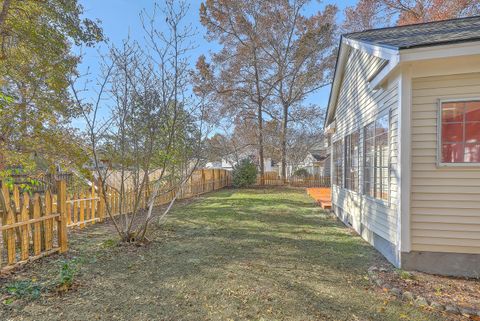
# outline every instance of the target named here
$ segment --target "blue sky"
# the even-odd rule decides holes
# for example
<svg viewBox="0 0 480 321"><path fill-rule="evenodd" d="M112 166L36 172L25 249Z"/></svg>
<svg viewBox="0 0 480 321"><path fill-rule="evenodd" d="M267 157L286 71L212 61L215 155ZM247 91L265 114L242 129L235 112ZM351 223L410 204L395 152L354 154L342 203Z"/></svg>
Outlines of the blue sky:
<svg viewBox="0 0 480 321"><path fill-rule="evenodd" d="M139 16L139 14L143 8L150 12L154 5L154 0L79 0L79 3L83 5L86 17L93 19L97 18L101 20L104 33L112 44L120 44L122 40L128 36L132 39L137 41L141 44L145 42ZM190 0L190 13L188 17L188 23L191 23L193 27L197 29L198 35L195 40L197 47L191 54L192 65L196 63L197 58L202 54L208 55L209 51L214 51L218 49L218 44L210 43L204 38L205 30L199 21L199 8L202 0ZM82 48L84 57L80 67L80 72L84 72L88 69L93 77L98 71L99 52L105 52L105 45L100 45L95 48ZM355 0L341 1L325 1L321 2L313 0L309 7L306 8L306 14L313 12L324 7L327 3L336 3L340 10L339 19L345 6L354 4ZM330 88L326 87L309 96L306 102L317 104L324 108L328 101L328 97ZM83 127L81 121L74 121L74 126Z"/></svg>

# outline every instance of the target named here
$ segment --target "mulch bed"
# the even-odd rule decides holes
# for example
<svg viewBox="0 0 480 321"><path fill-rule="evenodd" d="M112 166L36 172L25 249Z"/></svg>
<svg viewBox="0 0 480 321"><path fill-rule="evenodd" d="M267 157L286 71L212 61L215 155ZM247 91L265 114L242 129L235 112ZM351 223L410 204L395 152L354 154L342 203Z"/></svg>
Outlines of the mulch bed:
<svg viewBox="0 0 480 321"><path fill-rule="evenodd" d="M417 298L424 299L431 306L457 314L468 316L472 320L480 320L480 279L474 279L433 275L420 272L408 272L385 267L373 267L369 270L371 276L377 285L387 289L395 295L400 297L418 301Z"/></svg>

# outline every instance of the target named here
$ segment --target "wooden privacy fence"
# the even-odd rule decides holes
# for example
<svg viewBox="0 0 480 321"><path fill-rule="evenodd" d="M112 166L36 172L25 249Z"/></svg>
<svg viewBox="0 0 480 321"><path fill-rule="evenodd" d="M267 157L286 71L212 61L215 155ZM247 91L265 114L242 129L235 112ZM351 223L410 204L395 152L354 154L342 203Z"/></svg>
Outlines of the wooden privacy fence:
<svg viewBox="0 0 480 321"><path fill-rule="evenodd" d="M258 174L257 179L256 185L277 186L307 187L330 187L331 183L330 181L330 177L311 176L307 177L299 177L293 176L286 179L285 180L280 177L277 172L266 172L263 177L263 178Z"/></svg>
<svg viewBox="0 0 480 321"><path fill-rule="evenodd" d="M67 228L84 228L89 225L104 221L106 217L106 202L108 201L113 215L132 213L135 199L133 189L124 193L122 207L120 210L120 193L116 190L107 187L107 195L109 199L105 200L98 191L102 188L93 186L89 189L71 194L67 194L67 183L63 180L56 183L57 194L53 194L48 190L43 194L36 193L32 195L26 192L21 194L18 186L14 186L12 194L5 185L0 192L0 229L2 236L0 240L0 271L8 270L28 262L57 252L62 253L68 250ZM158 206L170 203L175 196L179 199L186 199L226 187L231 185L231 173L221 169L205 169L195 171L191 177L182 188L172 189L157 196L153 205ZM140 197L140 207L145 208L152 189L150 188Z"/></svg>

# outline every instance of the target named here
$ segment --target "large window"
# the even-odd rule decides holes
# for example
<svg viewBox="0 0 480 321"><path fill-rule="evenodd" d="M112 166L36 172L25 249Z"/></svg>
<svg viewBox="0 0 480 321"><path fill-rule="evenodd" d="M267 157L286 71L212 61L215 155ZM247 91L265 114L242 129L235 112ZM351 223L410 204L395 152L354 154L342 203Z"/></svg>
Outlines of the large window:
<svg viewBox="0 0 480 321"><path fill-rule="evenodd" d="M456 101L442 102L441 107L440 128L441 128L440 141L441 147L440 162L445 164L458 163L480 163L480 100L473 100L471 101Z"/></svg>
<svg viewBox="0 0 480 321"><path fill-rule="evenodd" d="M354 191L358 192L359 188L359 132L355 132L345 137L345 188Z"/></svg>
<svg viewBox="0 0 480 321"><path fill-rule="evenodd" d="M387 114L364 127L364 193L368 196L384 200L388 200L389 180L389 115Z"/></svg>
<svg viewBox="0 0 480 321"><path fill-rule="evenodd" d="M338 185L336 186L342 187L343 185L343 164L342 141L340 140L333 143L333 176L334 174L333 180L333 184Z"/></svg>

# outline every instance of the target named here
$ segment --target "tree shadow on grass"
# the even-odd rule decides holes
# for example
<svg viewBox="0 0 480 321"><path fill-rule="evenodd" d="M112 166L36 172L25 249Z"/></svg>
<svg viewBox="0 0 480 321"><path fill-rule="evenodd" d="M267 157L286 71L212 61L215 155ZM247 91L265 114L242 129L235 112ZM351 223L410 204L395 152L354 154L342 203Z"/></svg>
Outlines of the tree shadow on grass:
<svg viewBox="0 0 480 321"><path fill-rule="evenodd" d="M153 227L154 242L142 249L125 246L97 250L105 237L98 233L105 227L99 226L86 230L92 237L82 239L81 246L74 253L85 256L96 255L96 260L87 261L78 277L85 286L61 299L38 303L38 309L46 319L150 320L155 319L178 320L224 320L228 319L245 320L389 320L415 320L442 320L398 303L384 304L384 298L369 289L369 284L365 277L368 266L379 260L384 261L373 248L324 213L315 209L306 197L302 198L301 193L293 192L290 199L285 199L286 191L274 190L263 200L259 195L263 190L244 191L222 190L190 204L175 207L169 220L163 225ZM35 319L35 315L19 311L17 315L23 319Z"/></svg>

